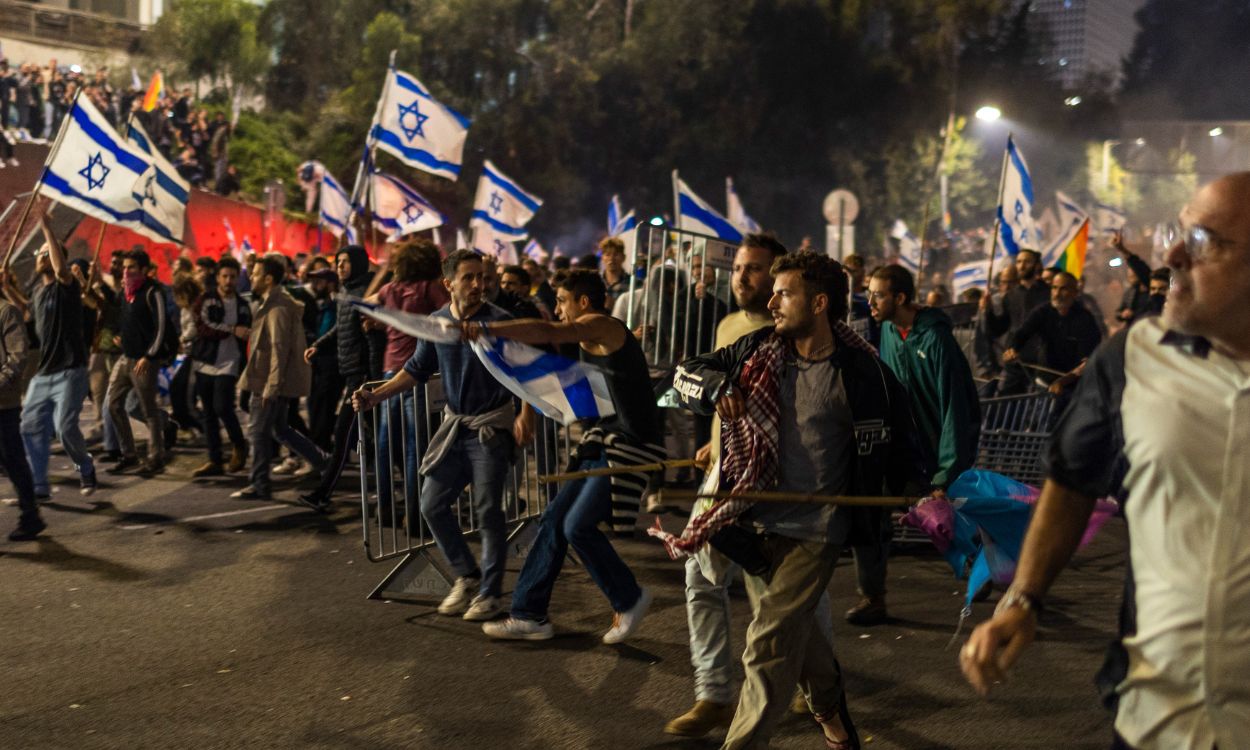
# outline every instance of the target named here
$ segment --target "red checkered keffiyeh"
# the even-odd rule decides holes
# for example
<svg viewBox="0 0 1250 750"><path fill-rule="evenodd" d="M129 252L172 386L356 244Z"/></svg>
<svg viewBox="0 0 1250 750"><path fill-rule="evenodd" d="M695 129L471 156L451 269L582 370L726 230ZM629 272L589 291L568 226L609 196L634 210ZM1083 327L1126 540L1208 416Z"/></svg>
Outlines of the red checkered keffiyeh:
<svg viewBox="0 0 1250 750"><path fill-rule="evenodd" d="M722 423L721 480L732 494L771 489L778 480L779 419L780 415L779 401L781 370L787 345L785 339L774 332L764 340L744 365L738 385L746 404L746 415L738 420ZM672 559L690 556L699 550L716 531L732 523L743 513L753 506L754 502L731 497L716 501L709 510L692 519L679 537L664 531L657 522L647 533L662 540ZM876 350L842 321L835 321L832 332L840 344L868 352L876 356Z"/></svg>

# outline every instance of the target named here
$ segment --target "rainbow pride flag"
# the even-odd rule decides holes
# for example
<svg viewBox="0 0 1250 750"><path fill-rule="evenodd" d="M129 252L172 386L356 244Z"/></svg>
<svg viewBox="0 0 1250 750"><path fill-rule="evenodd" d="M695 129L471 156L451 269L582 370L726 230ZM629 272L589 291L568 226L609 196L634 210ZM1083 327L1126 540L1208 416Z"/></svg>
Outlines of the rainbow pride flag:
<svg viewBox="0 0 1250 750"><path fill-rule="evenodd" d="M163 92L163 77L160 71L154 73L147 91L143 100L142 107L143 111L150 112L155 109Z"/></svg>
<svg viewBox="0 0 1250 750"><path fill-rule="evenodd" d="M1053 267L1066 271L1077 278L1081 277L1085 264L1088 246L1090 222L1087 217L1069 238L1066 244L1054 262Z"/></svg>

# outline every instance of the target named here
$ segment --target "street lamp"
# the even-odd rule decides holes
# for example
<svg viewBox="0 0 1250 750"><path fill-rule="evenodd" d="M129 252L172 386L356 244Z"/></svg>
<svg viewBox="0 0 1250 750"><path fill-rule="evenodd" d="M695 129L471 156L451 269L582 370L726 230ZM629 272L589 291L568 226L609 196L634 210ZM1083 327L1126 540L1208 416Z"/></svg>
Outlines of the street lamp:
<svg viewBox="0 0 1250 750"><path fill-rule="evenodd" d="M993 122L999 119L1002 114L1000 109L992 105L984 105L975 111L975 117L980 120L987 122Z"/></svg>
<svg viewBox="0 0 1250 750"><path fill-rule="evenodd" d="M1217 137L1223 134L1224 130L1218 126L1213 128L1208 131L1209 136L1213 137Z"/></svg>

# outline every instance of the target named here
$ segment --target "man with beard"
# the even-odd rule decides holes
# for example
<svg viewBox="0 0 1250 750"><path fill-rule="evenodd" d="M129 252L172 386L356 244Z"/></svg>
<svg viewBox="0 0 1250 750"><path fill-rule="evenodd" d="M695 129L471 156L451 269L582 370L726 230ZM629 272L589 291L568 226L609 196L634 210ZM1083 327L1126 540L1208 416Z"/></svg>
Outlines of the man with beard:
<svg viewBox="0 0 1250 750"><path fill-rule="evenodd" d="M192 472L193 478L211 477L241 471L246 464L248 448L235 408L235 392L244 359L244 350L250 334L251 308L236 291L240 265L234 257L224 256L215 266L215 277L194 306L196 337L189 352L195 368L195 390L203 409L202 418L209 461ZM232 448L228 466L224 464L220 426L225 427Z"/></svg>
<svg viewBox="0 0 1250 750"><path fill-rule="evenodd" d="M696 701L686 713L670 721L665 727L665 733L686 737L702 737L716 728L727 727L733 718L735 693L733 679L736 659L730 648L730 608L729 587L742 568L709 546L686 561L686 604ZM725 317L716 328L714 349L723 349L744 336L773 324L768 308L773 282L770 270L775 260L786 254L786 249L774 236L767 234L747 234L736 252L732 274L732 291L739 310ZM697 450L696 459L707 472L720 465L721 424L718 416L713 415L711 441ZM830 607L827 601L817 609L824 634L831 635ZM696 515L706 511L712 501L699 501L691 513ZM717 482L713 478L705 485L708 490L717 490Z"/></svg>
<svg viewBox="0 0 1250 750"><path fill-rule="evenodd" d="M1105 703L1115 709L1113 748L1120 750L1206 750L1243 747L1250 734L1250 695L1245 688L1250 665L1250 546L1245 543L1245 520L1250 501L1247 447L1250 437L1250 255L1250 171L1225 176L1200 188L1164 235L1173 284L1162 317L1147 317L1115 335L1092 356L1049 445L1046 481L1031 520L1013 581L991 620L978 626L960 653L961 669L974 688L983 695L1001 680L1034 638L1047 591L1077 549L1098 497L1119 496L1128 531L1129 563L1120 617L1120 639L1111 647L1097 681ZM1064 620L1079 616L1068 603Z"/></svg>
<svg viewBox="0 0 1250 750"><path fill-rule="evenodd" d="M906 393L868 344L847 326L848 277L839 263L821 254L805 252L781 257L772 265L773 293L768 304L775 326L748 334L726 348L682 362L675 387L686 406L699 413L716 412L722 419L721 487L732 492L775 491L825 495L899 495L917 487L921 462L914 439ZM766 747L798 683L830 749L859 748L859 741L850 719L841 672L829 643L819 633L817 616L839 552L846 543L862 544L881 533L872 509L808 503L752 503L748 498L724 502L692 520L680 538L659 532L671 555L694 554L719 534L730 531L750 539L756 558L745 577L753 614L742 662L746 676L724 749Z"/></svg>
<svg viewBox="0 0 1250 750"><path fill-rule="evenodd" d="M1049 289L1042 281L1040 255L1036 250L1022 249L1016 256L1015 265L1018 275L1018 284L1007 291L1002 300L1003 312L999 314L990 303L988 296L982 298L981 307L985 315L986 327L992 339L1007 333L1009 339L1023 325L1025 320L1034 309L1049 302ZM1023 367L1018 363L1005 363L997 395L1017 395L1027 391L1032 379ZM1021 353L1026 361L1036 362L1040 355L1040 345L1033 344Z"/></svg>
<svg viewBox="0 0 1250 750"><path fill-rule="evenodd" d="M1050 370L1065 374L1056 379L1051 375L1043 373L1050 380L1050 391L1057 396L1061 395L1066 387L1077 380L1080 374L1080 368L1101 342L1101 333L1093 316L1078 302L1079 292L1077 278L1065 271L1057 271L1054 277L1050 303L1034 309L1012 336L1009 347L1003 354L1003 361L1009 363L1019 360L1022 352L1033 339L1041 340L1042 356L1031 364L1039 364ZM1064 398L1060 404L1067 404Z"/></svg>

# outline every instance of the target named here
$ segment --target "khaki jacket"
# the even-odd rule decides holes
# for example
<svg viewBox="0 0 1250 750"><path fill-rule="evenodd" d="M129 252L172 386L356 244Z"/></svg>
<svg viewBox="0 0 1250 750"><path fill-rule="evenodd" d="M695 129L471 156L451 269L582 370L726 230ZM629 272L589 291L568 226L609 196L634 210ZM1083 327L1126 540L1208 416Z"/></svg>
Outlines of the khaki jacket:
<svg viewBox="0 0 1250 750"><path fill-rule="evenodd" d="M311 366L304 361L305 335L302 323L303 304L295 300L284 290L276 287L254 312L249 342L248 361L240 379L247 390L264 398L284 397L295 398L307 396L311 387Z"/></svg>

